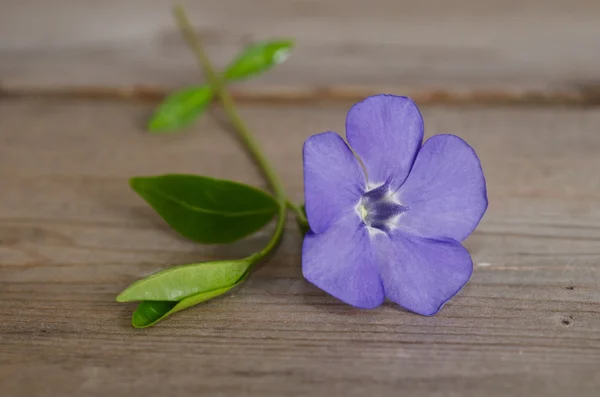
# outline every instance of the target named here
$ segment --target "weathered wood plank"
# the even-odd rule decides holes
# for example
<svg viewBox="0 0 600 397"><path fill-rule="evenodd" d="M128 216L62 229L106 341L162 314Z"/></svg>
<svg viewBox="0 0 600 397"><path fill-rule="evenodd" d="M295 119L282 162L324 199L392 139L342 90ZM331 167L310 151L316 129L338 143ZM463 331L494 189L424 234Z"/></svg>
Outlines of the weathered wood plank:
<svg viewBox="0 0 600 397"><path fill-rule="evenodd" d="M297 50L288 62L249 84L253 87L305 87L370 85L419 89L444 88L467 90L486 88L519 89L577 89L580 85L597 87L600 56L598 38L600 34L600 2L593 0L515 0L508 1L478 0L401 2L394 0L331 0L311 1L281 0L275 3L270 0L208 0L185 3L217 63L222 66L246 43L253 40L282 36L297 38ZM170 0L140 0L124 2L102 1L54 0L51 7L43 0L0 0L0 82L8 87L82 85L130 86L139 84L172 87L200 80L193 58L180 38L170 14Z"/></svg>
<svg viewBox="0 0 600 397"><path fill-rule="evenodd" d="M17 397L84 394L91 396L185 395L328 396L401 395L454 396L595 396L600 383L597 373L600 363L600 182L598 167L600 111L591 109L497 108L468 109L424 107L427 134L453 132L467 139L479 151L488 179L490 207L479 229L465 242L477 265L472 282L435 317L428 318L410 314L389 305L370 311L353 310L307 284L300 275L300 240L291 221L278 253L233 294L185 311L149 330L134 330L128 324L133 306L113 303L115 295L130 282L167 265L218 257L239 256L257 249L268 238L265 231L231 247L198 246L178 238L127 188L127 176L171 172L194 172L261 184L260 177L231 137L209 116L187 133L157 137L145 135L139 124L150 111L145 105L66 101L15 100L0 102L0 380L4 395ZM242 111L282 175L292 198L302 199L300 144L310 134L330 129L342 131L346 105L281 107L244 106Z"/></svg>

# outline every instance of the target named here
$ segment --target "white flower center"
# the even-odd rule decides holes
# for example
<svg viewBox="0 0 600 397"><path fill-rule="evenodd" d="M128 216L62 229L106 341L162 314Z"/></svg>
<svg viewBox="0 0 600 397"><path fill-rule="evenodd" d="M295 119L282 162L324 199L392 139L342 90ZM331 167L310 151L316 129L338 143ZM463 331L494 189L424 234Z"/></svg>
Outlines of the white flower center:
<svg viewBox="0 0 600 397"><path fill-rule="evenodd" d="M356 210L361 219L366 226L372 228L387 232L394 229L398 221L399 215L408 209L398 202L385 184L364 193L357 205Z"/></svg>

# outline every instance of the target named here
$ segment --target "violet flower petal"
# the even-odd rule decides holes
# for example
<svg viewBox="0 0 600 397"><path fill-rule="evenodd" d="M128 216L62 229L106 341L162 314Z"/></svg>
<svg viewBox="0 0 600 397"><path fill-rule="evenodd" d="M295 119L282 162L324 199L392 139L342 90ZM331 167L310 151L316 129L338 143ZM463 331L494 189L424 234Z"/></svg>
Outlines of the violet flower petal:
<svg viewBox="0 0 600 397"><path fill-rule="evenodd" d="M311 230L315 233L322 233L331 225L345 214L354 213L354 208L360 200L361 196L365 189L366 183L364 173L357 159L340 136L333 132L326 132L312 136L305 142L303 152L305 199L307 216Z"/></svg>
<svg viewBox="0 0 600 397"><path fill-rule="evenodd" d="M302 250L302 269L304 277L314 285L346 303L356 307L367 309L375 308L384 302L384 294L377 263L377 257L367 229L361 223L357 214L349 214L331 226L323 233L317 235L310 231L305 237Z"/></svg>
<svg viewBox="0 0 600 397"><path fill-rule="evenodd" d="M481 219L487 207L486 185L480 162L473 149L462 139L453 135L436 135L427 140L419 152L409 176L396 195L401 204L409 209L399 217L398 227L404 231L424 237L440 239L448 238L461 241L470 235Z"/></svg>
<svg viewBox="0 0 600 397"><path fill-rule="evenodd" d="M387 183L392 191L400 187L408 175L423 139L424 126L422 117L415 103L410 98L390 95L378 95L369 97L353 106L347 114L346 123L346 136L350 145L364 163L366 169L370 188Z"/></svg>
<svg viewBox="0 0 600 397"><path fill-rule="evenodd" d="M377 236L378 253L380 257L381 278L383 283L386 297L403 307L416 313L428 316L436 314L448 300L452 298L461 289L471 276L473 268L472 261L468 252L459 242L452 240L432 240L404 234L397 231L388 236L383 233Z"/></svg>

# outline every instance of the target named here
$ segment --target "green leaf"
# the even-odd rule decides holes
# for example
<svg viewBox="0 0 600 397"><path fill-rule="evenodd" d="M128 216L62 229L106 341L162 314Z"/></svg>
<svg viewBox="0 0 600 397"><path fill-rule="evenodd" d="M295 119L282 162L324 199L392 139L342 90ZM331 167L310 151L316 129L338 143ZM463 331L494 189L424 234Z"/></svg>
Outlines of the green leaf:
<svg viewBox="0 0 600 397"><path fill-rule="evenodd" d="M147 127L150 132L156 134L171 132L184 128L192 122L207 108L214 96L214 90L208 85L180 89L169 95L159 106L151 118ZM264 72L287 59L293 46L293 40L277 40L275 41L264 41L253 44L248 47L225 69L224 76L225 82L244 79L257 74Z"/></svg>
<svg viewBox="0 0 600 397"><path fill-rule="evenodd" d="M226 287L190 296L178 302L164 301L141 301L132 317L132 325L136 328L145 328L151 326L170 315L177 312L208 300L223 294L234 288L244 280L242 279L236 283Z"/></svg>
<svg viewBox="0 0 600 397"><path fill-rule="evenodd" d="M150 177L135 177L130 180L131 187L174 229L184 237L200 243L229 243L240 239L259 230L269 222L277 212L278 204L271 195L254 187L227 180L220 180L202 176L172 174Z"/></svg>
<svg viewBox="0 0 600 397"><path fill-rule="evenodd" d="M206 293L230 286L242 280L252 265L252 261L247 259L240 260L228 260L190 264L177 266L160 271L133 283L116 298L117 302L140 301L165 301L176 302L196 294Z"/></svg>
<svg viewBox="0 0 600 397"><path fill-rule="evenodd" d="M174 131L185 127L197 118L207 107L210 103L213 97L213 91L209 85L186 88L177 91L169 95L159 106L150 120L148 126L148 130L153 133L161 133Z"/></svg>
<svg viewBox="0 0 600 397"><path fill-rule="evenodd" d="M225 80L236 80L243 79L264 72L274 66L284 61L289 57L293 44L293 40L279 40L277 41L266 41L255 43L244 50L226 69L224 74Z"/></svg>

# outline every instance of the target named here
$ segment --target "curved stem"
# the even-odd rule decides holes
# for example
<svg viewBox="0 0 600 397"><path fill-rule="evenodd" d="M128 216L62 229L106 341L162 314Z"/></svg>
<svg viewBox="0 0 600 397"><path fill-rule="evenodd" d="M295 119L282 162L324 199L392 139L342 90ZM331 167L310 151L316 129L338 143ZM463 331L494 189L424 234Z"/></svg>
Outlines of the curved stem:
<svg viewBox="0 0 600 397"><path fill-rule="evenodd" d="M181 6L174 6L174 13L179 27L189 45L195 54L199 63L202 68L207 79L213 87L238 135L261 169L269 183L279 205L278 217L276 227L272 237L265 247L260 251L249 257L257 261L268 255L278 243L283 233L286 217L286 195L282 184L277 174L263 153L259 145L237 111L232 96L227 90L221 78L216 72L204 49L201 39L195 32Z"/></svg>

